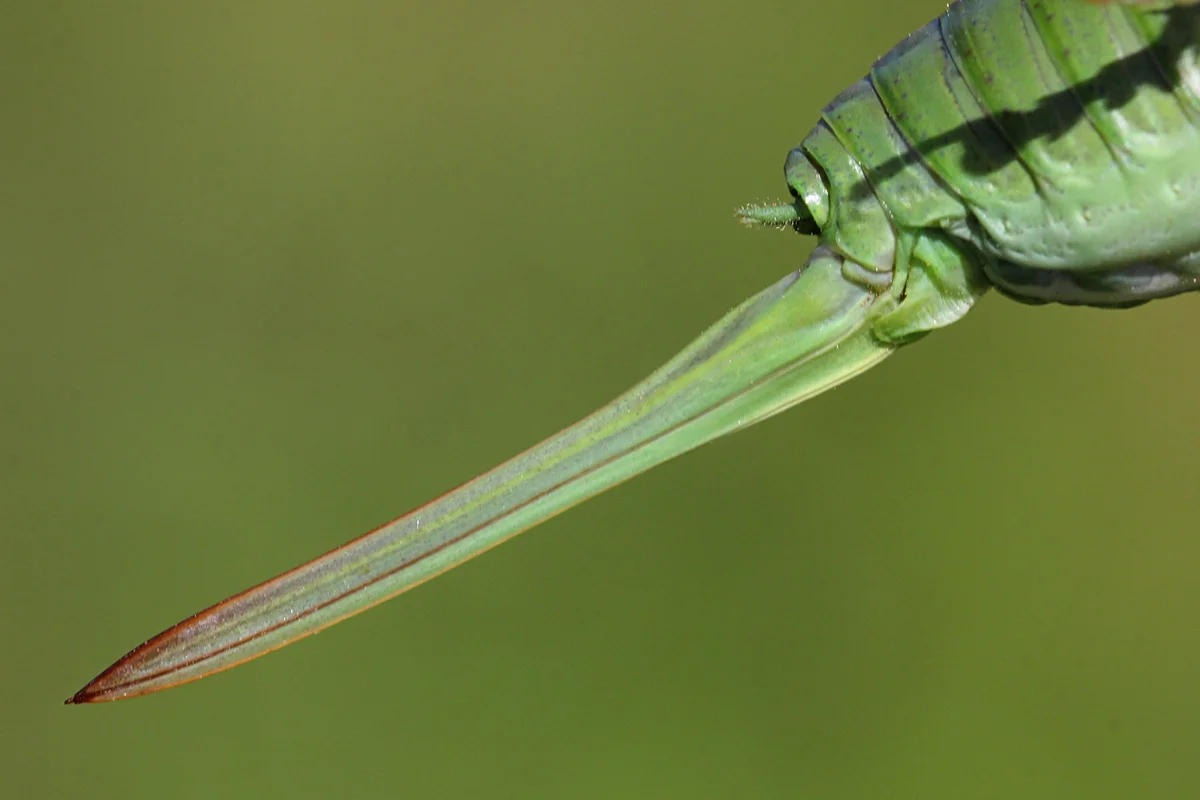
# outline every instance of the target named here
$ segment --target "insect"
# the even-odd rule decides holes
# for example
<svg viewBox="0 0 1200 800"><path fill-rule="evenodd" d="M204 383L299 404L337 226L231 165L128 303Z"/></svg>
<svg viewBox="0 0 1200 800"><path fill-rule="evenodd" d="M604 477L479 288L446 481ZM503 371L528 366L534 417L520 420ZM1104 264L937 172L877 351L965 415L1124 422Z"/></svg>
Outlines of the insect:
<svg viewBox="0 0 1200 800"><path fill-rule="evenodd" d="M786 158L785 175L793 200L738 210L742 222L818 235L820 243L803 266L732 310L666 365L599 411L454 491L332 552L203 611L135 648L66 702L87 703L142 695L197 679L267 653L392 597L630 477L713 439L774 415L869 369L900 347L961 318L990 287L1022 302L1126 307L1200 288L1200 7L1195 0L960 0L875 63L869 74L828 105L810 134Z"/></svg>

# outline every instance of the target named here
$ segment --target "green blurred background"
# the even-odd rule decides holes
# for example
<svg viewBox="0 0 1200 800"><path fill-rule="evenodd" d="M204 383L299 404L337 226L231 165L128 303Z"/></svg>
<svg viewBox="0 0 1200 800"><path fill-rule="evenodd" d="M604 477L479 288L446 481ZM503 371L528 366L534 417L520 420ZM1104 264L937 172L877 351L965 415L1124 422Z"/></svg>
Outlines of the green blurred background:
<svg viewBox="0 0 1200 800"><path fill-rule="evenodd" d="M1023 307L991 295L966 319L837 391L642 477L377 610L251 665L176 691L119 704L69 709L61 701L124 651L187 614L344 541L461 482L602 404L656 366L727 309L801 263L812 243L794 235L746 232L730 216L738 203L784 196L780 164L822 106L890 46L941 10L940 0L806 2L331 2L10 3L3 26L1 367L0 772L9 797L732 797L1111 798L1200 796L1200 583L1198 579L1196 297L1120 312Z"/></svg>

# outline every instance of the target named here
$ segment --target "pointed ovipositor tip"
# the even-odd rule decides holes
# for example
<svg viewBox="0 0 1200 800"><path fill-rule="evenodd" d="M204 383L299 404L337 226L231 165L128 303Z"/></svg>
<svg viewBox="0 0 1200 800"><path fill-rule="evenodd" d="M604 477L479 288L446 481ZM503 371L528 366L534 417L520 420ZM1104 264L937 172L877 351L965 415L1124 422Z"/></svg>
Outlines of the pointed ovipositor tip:
<svg viewBox="0 0 1200 800"><path fill-rule="evenodd" d="M78 691L73 695L64 701L64 705L77 705L86 704L92 702L92 698L88 690L91 684L89 684Z"/></svg>

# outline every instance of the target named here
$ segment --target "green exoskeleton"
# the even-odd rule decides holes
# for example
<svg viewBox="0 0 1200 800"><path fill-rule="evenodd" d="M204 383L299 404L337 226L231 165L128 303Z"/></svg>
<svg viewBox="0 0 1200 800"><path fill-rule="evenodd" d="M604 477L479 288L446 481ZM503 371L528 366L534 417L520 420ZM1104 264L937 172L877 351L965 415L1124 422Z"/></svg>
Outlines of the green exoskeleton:
<svg viewBox="0 0 1200 800"><path fill-rule="evenodd" d="M848 281L863 284L873 279L887 285L872 308L872 331L881 341L902 342L958 319L989 285L1019 300L1101 306L1128 306L1200 287L1200 258L1195 221L1200 207L1200 77L1195 70L1196 9L1142 13L1075 2L959 1L880 60L864 78L823 109L822 121L789 156L785 172L797 205L743 210L745 220L818 232L831 257L842 260Z"/></svg>
<svg viewBox="0 0 1200 800"><path fill-rule="evenodd" d="M793 202L740 210L743 221L819 235L819 245L803 266L737 307L658 371L607 406L490 472L343 547L197 614L131 651L67 702L105 701L149 693L223 670L296 640L387 599L656 464L795 405L872 367L900 346L961 318L991 286L1020 301L1123 307L1200 288L1200 4L1157 0L960 0L877 62L866 77L825 107L815 128L787 157L785 171Z"/></svg>

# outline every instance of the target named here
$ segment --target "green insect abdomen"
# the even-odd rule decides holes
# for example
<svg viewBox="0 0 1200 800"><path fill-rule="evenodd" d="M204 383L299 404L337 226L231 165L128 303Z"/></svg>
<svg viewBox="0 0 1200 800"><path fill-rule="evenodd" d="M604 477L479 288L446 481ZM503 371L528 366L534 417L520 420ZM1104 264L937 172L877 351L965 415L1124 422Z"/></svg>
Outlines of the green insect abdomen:
<svg viewBox="0 0 1200 800"><path fill-rule="evenodd" d="M1065 0L958 0L943 16L919 30L873 65L870 74L826 106L819 125L788 158L788 181L800 195L812 195L812 181L827 181L829 196L822 236L852 258L874 270L886 270L908 233L935 229L976 250L990 263L1039 270L1082 271L1180 259L1200 250L1200 83L1195 65L1196 9L1157 13Z"/></svg>

